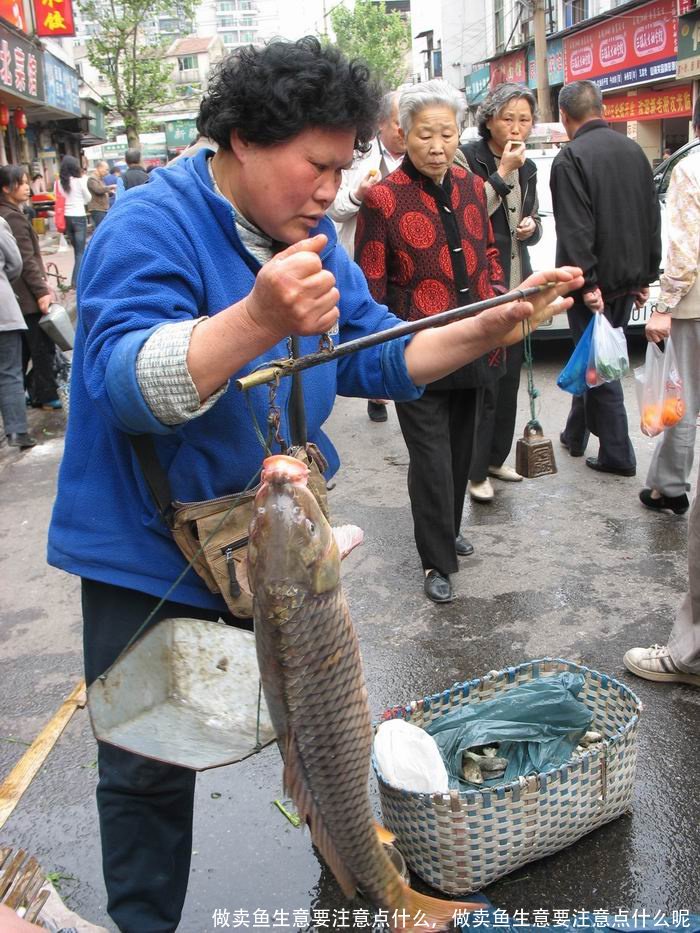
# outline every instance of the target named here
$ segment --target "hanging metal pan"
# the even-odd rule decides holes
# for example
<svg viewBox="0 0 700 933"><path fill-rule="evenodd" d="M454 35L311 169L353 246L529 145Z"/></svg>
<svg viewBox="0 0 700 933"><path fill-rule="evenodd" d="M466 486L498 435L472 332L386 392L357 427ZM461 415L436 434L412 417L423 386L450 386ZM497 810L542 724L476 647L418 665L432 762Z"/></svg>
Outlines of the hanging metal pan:
<svg viewBox="0 0 700 933"><path fill-rule="evenodd" d="M274 732L260 687L254 636L249 632L219 623L180 618L163 620L129 648L107 672L90 685L87 692L89 713L96 738L140 755L199 771L226 765L246 758L274 740Z"/></svg>

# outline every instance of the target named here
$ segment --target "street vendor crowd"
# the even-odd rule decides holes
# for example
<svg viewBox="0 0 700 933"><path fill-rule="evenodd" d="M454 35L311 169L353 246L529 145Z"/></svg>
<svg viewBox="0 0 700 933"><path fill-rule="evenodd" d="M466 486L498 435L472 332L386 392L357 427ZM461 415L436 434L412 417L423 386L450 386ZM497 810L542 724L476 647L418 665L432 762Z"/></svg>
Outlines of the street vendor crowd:
<svg viewBox="0 0 700 933"><path fill-rule="evenodd" d="M586 80L564 86L559 97L561 117L570 141L554 161L551 180L557 231L556 268L533 273L528 250L542 235L535 168L525 146L537 119L536 101L529 89L508 83L492 88L477 114L479 140L459 145L467 102L447 81L435 80L382 93L365 66L309 38L238 49L219 66L200 105L200 141L189 156L146 177L138 152L129 151L121 179L100 161L87 179L76 160L64 158L59 183L66 232L74 249L78 315L68 427L48 545L49 563L81 578L86 682L91 683L118 658L146 618L193 617L249 627L241 599L212 589L187 563L168 525L168 506L150 491L159 488L173 502L200 502L243 491L256 481L262 454L254 423L267 424L269 397L266 385L239 394L231 382L273 360L317 351L320 339L340 343L529 286L544 286L526 301L517 298L453 323L392 340L304 372L301 419L290 378L278 385L279 436L289 448L308 446L329 480L340 464L323 427L338 395L366 398L370 420L383 423L392 399L409 455L408 486L422 586L428 600L444 605L455 598L452 578L476 548L463 525L464 501L492 502L500 483L521 483L522 477L507 463L513 440L525 335L554 314L567 312L575 343L596 314L623 328L634 304L643 305L662 264L659 207L648 160L639 146L606 125L599 88ZM120 930L136 933L176 930L190 870L195 773L99 743L98 805L109 914ZM657 308L646 327L650 342L673 337L686 390L684 420L661 436L640 502L658 512L686 512L700 395L700 287L696 280L700 234L700 149L677 167L668 195L669 245ZM4 261L0 331L0 408L9 444L31 447L25 407L26 339L39 404L54 404L50 352L37 323L52 301L35 235L21 208L29 195L29 176L21 166L0 167L0 247ZM585 465L598 473L633 478L637 468L618 379L576 396L559 440L571 457L582 457L592 433L600 447ZM696 500L689 518L690 585L665 645L629 650L624 663L641 678L700 685L700 514ZM86 249L87 209L95 229ZM700 134L700 105L696 105L693 124Z"/></svg>

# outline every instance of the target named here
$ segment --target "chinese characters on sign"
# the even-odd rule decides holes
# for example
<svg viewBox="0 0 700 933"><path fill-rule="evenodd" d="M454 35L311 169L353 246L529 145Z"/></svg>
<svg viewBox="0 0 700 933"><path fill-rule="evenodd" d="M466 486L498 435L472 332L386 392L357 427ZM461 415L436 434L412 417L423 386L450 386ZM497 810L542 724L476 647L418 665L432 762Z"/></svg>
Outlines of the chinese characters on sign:
<svg viewBox="0 0 700 933"><path fill-rule="evenodd" d="M53 36L73 36L75 33L72 4L72 0L33 0L37 35L42 37Z"/></svg>
<svg viewBox="0 0 700 933"><path fill-rule="evenodd" d="M500 84L507 83L526 84L526 78L527 67L526 58L526 51L522 49L504 56L490 63L490 86L494 87Z"/></svg>
<svg viewBox="0 0 700 933"><path fill-rule="evenodd" d="M44 72L46 92L46 102L60 109L81 116L81 111L79 92L79 80L77 72L53 56L48 52L44 52Z"/></svg>
<svg viewBox="0 0 700 933"><path fill-rule="evenodd" d="M547 43L547 55L548 85L553 86L564 83L564 55L562 39L550 39ZM528 83L529 88L537 89L537 80L535 54L534 43L527 47Z"/></svg>
<svg viewBox="0 0 700 933"><path fill-rule="evenodd" d="M33 99L43 99L43 71L40 64L37 51L29 42L24 41L0 26L0 87Z"/></svg>
<svg viewBox="0 0 700 933"><path fill-rule="evenodd" d="M680 86L667 91L645 92L632 97L610 96L604 98L604 118L610 122L641 121L663 119L674 117L690 117L692 112L692 94L690 86Z"/></svg>
<svg viewBox="0 0 700 933"><path fill-rule="evenodd" d="M565 77L567 82L585 79L592 80L603 90L671 77L676 74L676 54L678 46L678 24L675 0L656 0L630 11L625 17L619 17L564 38Z"/></svg>
<svg viewBox="0 0 700 933"><path fill-rule="evenodd" d="M490 79L490 69L488 65L475 65L472 69L471 73L465 76L465 87L467 100L472 105L476 104L481 102L488 88Z"/></svg>
<svg viewBox="0 0 700 933"><path fill-rule="evenodd" d="M174 150L186 148L197 136L196 123L195 119L183 119L167 122L165 126L166 144L168 149Z"/></svg>
<svg viewBox="0 0 700 933"><path fill-rule="evenodd" d="M700 13L695 12L691 15L684 17L679 23L677 66L677 77L685 79L700 75Z"/></svg>

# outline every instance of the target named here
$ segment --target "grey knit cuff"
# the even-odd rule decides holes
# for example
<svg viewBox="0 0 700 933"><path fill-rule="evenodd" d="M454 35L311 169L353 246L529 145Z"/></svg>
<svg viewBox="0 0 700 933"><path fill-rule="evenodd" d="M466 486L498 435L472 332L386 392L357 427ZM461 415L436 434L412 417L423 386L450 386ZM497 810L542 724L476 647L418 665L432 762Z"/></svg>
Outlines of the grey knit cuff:
<svg viewBox="0 0 700 933"><path fill-rule="evenodd" d="M195 385L188 370L186 362L192 331L204 318L165 324L156 330L141 348L136 361L136 378L144 399L155 417L163 424L174 426L197 418L210 409L226 391L229 385L228 381L202 404Z"/></svg>

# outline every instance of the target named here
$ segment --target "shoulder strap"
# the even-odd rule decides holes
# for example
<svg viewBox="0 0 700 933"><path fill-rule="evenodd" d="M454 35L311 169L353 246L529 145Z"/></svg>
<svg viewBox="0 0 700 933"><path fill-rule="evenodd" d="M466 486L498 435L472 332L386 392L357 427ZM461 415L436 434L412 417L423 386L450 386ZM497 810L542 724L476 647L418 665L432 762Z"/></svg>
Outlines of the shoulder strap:
<svg viewBox="0 0 700 933"><path fill-rule="evenodd" d="M147 434L128 436L142 471L152 497L164 522L168 527L172 526L173 509L172 504L172 494L168 477L157 456L152 436Z"/></svg>

